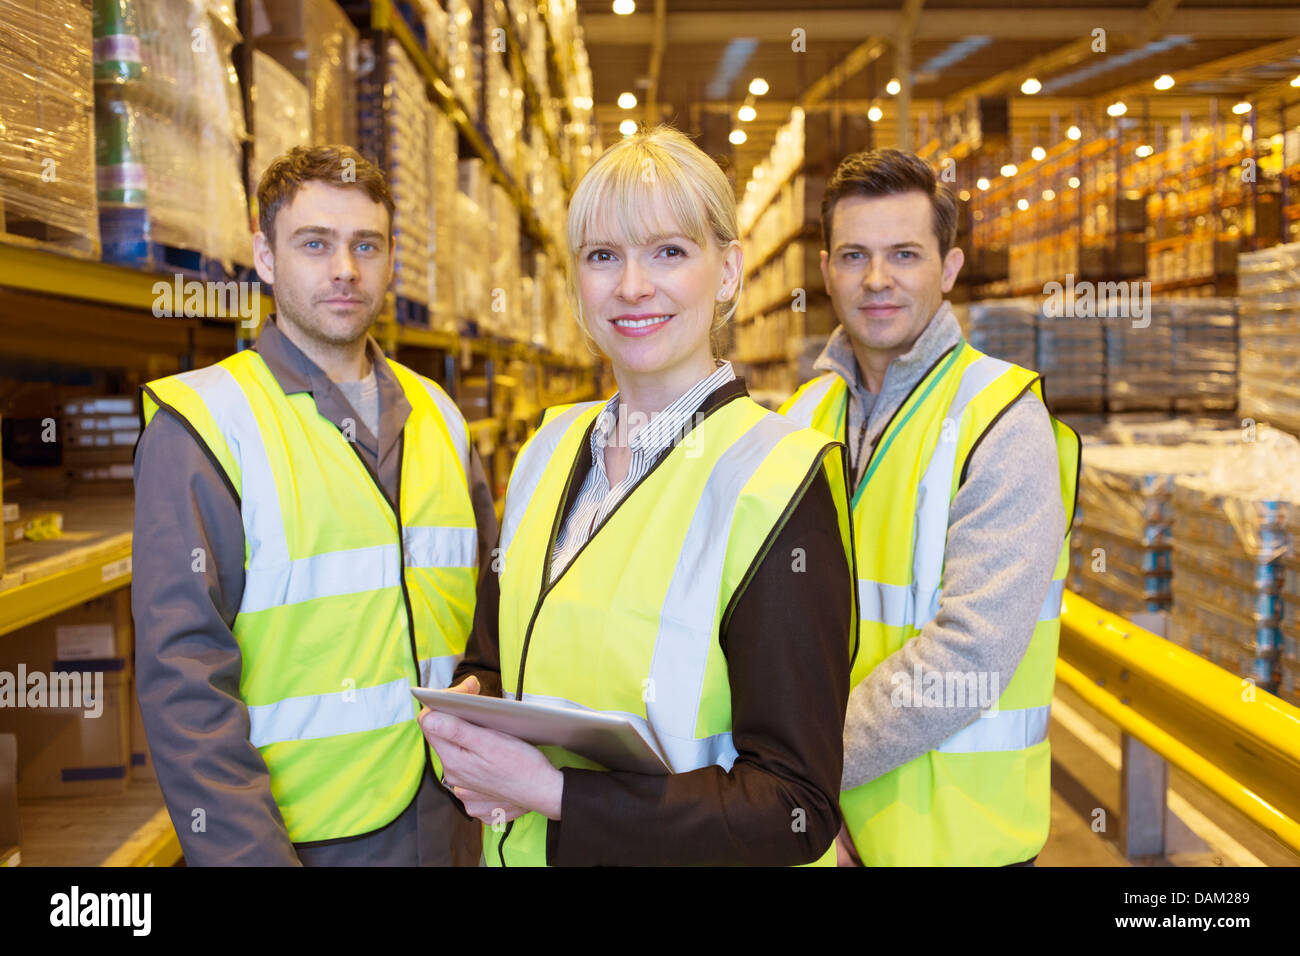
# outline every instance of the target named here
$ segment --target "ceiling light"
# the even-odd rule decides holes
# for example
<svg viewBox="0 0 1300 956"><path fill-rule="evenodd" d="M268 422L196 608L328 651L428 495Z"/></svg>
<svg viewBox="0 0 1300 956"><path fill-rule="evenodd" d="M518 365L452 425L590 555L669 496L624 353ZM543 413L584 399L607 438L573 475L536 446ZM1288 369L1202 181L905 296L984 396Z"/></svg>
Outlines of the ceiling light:
<svg viewBox="0 0 1300 956"><path fill-rule="evenodd" d="M618 106L623 109L628 110L635 108L637 101L634 94L630 92L624 92L619 95L617 102Z"/></svg>
<svg viewBox="0 0 1300 956"><path fill-rule="evenodd" d="M1107 114L1113 117L1123 116L1127 111L1127 105L1121 101L1117 101L1107 107Z"/></svg>
<svg viewBox="0 0 1300 956"><path fill-rule="evenodd" d="M977 180L976 187L982 191L986 191L990 188L991 182L985 177L981 177Z"/></svg>
<svg viewBox="0 0 1300 956"><path fill-rule="evenodd" d="M897 95L901 90L901 82L896 78L891 78L886 85L886 92L890 95Z"/></svg>
<svg viewBox="0 0 1300 956"><path fill-rule="evenodd" d="M1300 75L1298 75L1290 81L1290 86L1295 87L1300 87Z"/></svg>
<svg viewBox="0 0 1300 956"><path fill-rule="evenodd" d="M1031 77L1025 80L1021 86L1021 92L1027 95L1035 95L1042 89L1042 85L1038 79Z"/></svg>
<svg viewBox="0 0 1300 956"><path fill-rule="evenodd" d="M1022 211L1029 209L1029 204L1027 200L1022 198L1017 203L1017 208Z"/></svg>
<svg viewBox="0 0 1300 956"><path fill-rule="evenodd" d="M1031 151L1031 157L1037 161L1042 161L1046 156L1046 150L1040 146L1036 146Z"/></svg>
<svg viewBox="0 0 1300 956"><path fill-rule="evenodd" d="M1135 152L1138 157L1145 158L1150 156L1153 154L1154 150L1152 146L1148 144L1142 144L1136 148Z"/></svg>
<svg viewBox="0 0 1300 956"><path fill-rule="evenodd" d="M1077 189L1080 185L1080 179L1076 176L1071 176L1068 181L1069 187Z"/></svg>
<svg viewBox="0 0 1300 956"><path fill-rule="evenodd" d="M635 11L635 4L634 0L614 0L612 7L614 13L618 15L629 15Z"/></svg>
<svg viewBox="0 0 1300 956"><path fill-rule="evenodd" d="M1237 103L1233 106L1232 110L1234 114L1242 115L1251 111L1252 107L1250 103L1245 101Z"/></svg>
<svg viewBox="0 0 1300 956"><path fill-rule="evenodd" d="M734 145L743 145L747 139L747 134L741 129L733 129L729 136L729 141Z"/></svg>
<svg viewBox="0 0 1300 956"><path fill-rule="evenodd" d="M751 105L742 105L738 111L738 119L743 122L749 122L755 119L756 115L756 110Z"/></svg>
<svg viewBox="0 0 1300 956"><path fill-rule="evenodd" d="M878 106L873 105L869 109L867 114L868 118L871 122L878 122L883 116L883 110Z"/></svg>
<svg viewBox="0 0 1300 956"><path fill-rule="evenodd" d="M1042 193L1042 198L1047 201L1053 201L1056 195L1053 189L1045 189Z"/></svg>
<svg viewBox="0 0 1300 956"><path fill-rule="evenodd" d="M637 130L637 122L631 119L624 119L619 125L619 130L622 135L626 137L635 134Z"/></svg>
<svg viewBox="0 0 1300 956"><path fill-rule="evenodd" d="M1001 175L1005 177L1010 177L1016 175L1018 168L1013 164L1008 163L1002 166L1000 170Z"/></svg>
<svg viewBox="0 0 1300 956"><path fill-rule="evenodd" d="M1067 130L1066 134L1069 139L1077 141L1081 138L1081 130L1075 125L1071 125Z"/></svg>
<svg viewBox="0 0 1300 956"><path fill-rule="evenodd" d="M756 96L760 96L766 94L769 89L768 83L762 77L757 77L750 81L748 89L750 93Z"/></svg>
<svg viewBox="0 0 1300 956"><path fill-rule="evenodd" d="M971 197L970 191L962 189L959 194L959 198L963 201L969 201Z"/></svg>
<svg viewBox="0 0 1300 956"><path fill-rule="evenodd" d="M1154 81L1154 87L1158 90L1167 90L1172 88L1175 84L1174 78L1168 74L1163 74Z"/></svg>

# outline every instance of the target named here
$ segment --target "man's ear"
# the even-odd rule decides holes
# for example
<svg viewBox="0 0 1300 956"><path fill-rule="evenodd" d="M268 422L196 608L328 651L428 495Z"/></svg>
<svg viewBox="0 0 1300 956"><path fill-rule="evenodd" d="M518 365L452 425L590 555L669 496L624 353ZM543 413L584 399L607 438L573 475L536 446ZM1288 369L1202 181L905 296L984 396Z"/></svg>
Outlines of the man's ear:
<svg viewBox="0 0 1300 956"><path fill-rule="evenodd" d="M253 235L254 259L254 264L258 275L261 281L269 285L274 285L274 255L269 241L263 232L259 231Z"/></svg>
<svg viewBox="0 0 1300 956"><path fill-rule="evenodd" d="M964 254L960 247L953 246L948 252L944 259L942 277L942 291L946 293L950 292L964 263Z"/></svg>

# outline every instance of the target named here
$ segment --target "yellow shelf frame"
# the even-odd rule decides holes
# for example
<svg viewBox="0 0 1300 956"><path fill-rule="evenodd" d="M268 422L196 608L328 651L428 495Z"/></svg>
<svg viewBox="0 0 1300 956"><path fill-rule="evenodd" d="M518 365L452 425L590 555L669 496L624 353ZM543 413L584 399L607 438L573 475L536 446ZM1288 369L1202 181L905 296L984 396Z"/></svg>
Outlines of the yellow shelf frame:
<svg viewBox="0 0 1300 956"><path fill-rule="evenodd" d="M100 867L124 867L175 866L182 860L182 853L178 838L165 806L122 844L117 850L101 863Z"/></svg>
<svg viewBox="0 0 1300 956"><path fill-rule="evenodd" d="M0 592L0 636L27 626L52 615L130 584L131 580L131 548L129 541L78 565Z"/></svg>
<svg viewBox="0 0 1300 956"><path fill-rule="evenodd" d="M159 282L171 285L175 276L162 273L145 272L117 265L68 257L50 250L0 244L0 285L23 291L103 304L152 311L157 298L154 287ZM274 311L274 303L271 297L259 293L259 322ZM238 317L213 317L235 324Z"/></svg>
<svg viewBox="0 0 1300 956"><path fill-rule="evenodd" d="M1300 852L1300 710L1249 682L1067 590L1063 602L1057 677L1113 722L1199 782L1288 847Z"/></svg>

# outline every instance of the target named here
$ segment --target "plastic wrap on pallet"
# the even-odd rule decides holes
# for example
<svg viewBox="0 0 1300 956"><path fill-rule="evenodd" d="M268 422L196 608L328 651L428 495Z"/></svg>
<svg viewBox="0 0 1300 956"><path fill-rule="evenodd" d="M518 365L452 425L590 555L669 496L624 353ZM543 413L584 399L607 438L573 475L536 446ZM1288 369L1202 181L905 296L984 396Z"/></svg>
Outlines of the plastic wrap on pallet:
<svg viewBox="0 0 1300 956"><path fill-rule="evenodd" d="M429 304L432 315L431 325L437 329L455 331L457 327L455 293L457 261L457 226L455 218L455 199L458 173L457 134L452 120L439 109L430 109L428 116L430 125L429 176L431 192L429 236Z"/></svg>
<svg viewBox="0 0 1300 956"><path fill-rule="evenodd" d="M489 230L483 210L465 193L459 190L455 193L455 215L458 228L458 267L454 293L456 314L460 319L477 322L481 320L488 305L490 287L488 274L489 252Z"/></svg>
<svg viewBox="0 0 1300 956"><path fill-rule="evenodd" d="M121 22L137 32L140 68L137 76L122 51L136 49L119 35L114 45L98 46L96 68L113 74L100 87L96 101L96 152L104 259L146 268L165 268L154 252L160 246L189 251L228 270L252 262L251 233L242 169L242 144L247 134L231 54L240 37L222 18L219 5L211 12L202 0L116 0L131 13Z"/></svg>
<svg viewBox="0 0 1300 956"><path fill-rule="evenodd" d="M1192 444L1168 447L1091 445L1084 449L1078 500L1071 541L1072 551L1069 578L1070 588L1120 614L1166 610L1170 601L1170 551L1174 537L1172 495L1176 476L1203 473L1221 455L1217 448Z"/></svg>
<svg viewBox="0 0 1300 956"><path fill-rule="evenodd" d="M1170 328L1176 401L1187 410L1221 410L1234 408L1237 400L1237 341L1238 317L1236 300L1222 298L1183 299L1155 299L1154 322L1167 315Z"/></svg>
<svg viewBox="0 0 1300 956"><path fill-rule="evenodd" d="M258 50L253 53L253 84L254 128L257 132L254 144L252 166L252 182L259 182L268 166L276 159L294 147L310 143L310 103L307 89L293 74L265 52Z"/></svg>
<svg viewBox="0 0 1300 956"><path fill-rule="evenodd" d="M400 298L427 307L429 300L429 268L430 210L433 204L429 164L432 105L427 98L420 76L404 51L396 41L390 40L387 48L389 80L384 89L384 122L387 126L388 156L387 172L395 206L393 221L395 261L393 291ZM427 309L419 310L416 324L428 326ZM412 320L399 310L399 316Z"/></svg>
<svg viewBox="0 0 1300 956"><path fill-rule="evenodd" d="M315 145L357 144L357 103L358 33L335 0L261 0L266 17L255 22L264 27L253 35L257 49L271 56L303 83L308 92L310 108L310 142Z"/></svg>
<svg viewBox="0 0 1300 956"><path fill-rule="evenodd" d="M1111 409L1128 410L1146 409L1203 411L1232 409L1236 401L1236 305L1229 299L1176 299L1163 297L1150 300L1147 323L1135 323L1131 317L1105 319L1107 374L1107 395Z"/></svg>
<svg viewBox="0 0 1300 956"><path fill-rule="evenodd" d="M1239 410L1245 416L1269 422L1294 434L1300 434L1300 242L1239 255L1238 263L1238 291L1240 314L1240 376Z"/></svg>
<svg viewBox="0 0 1300 956"><path fill-rule="evenodd" d="M92 14L77 0L0 0L0 173L0 233L37 240L56 250L89 257L97 257L99 236L93 142L93 102Z"/></svg>
<svg viewBox="0 0 1300 956"><path fill-rule="evenodd" d="M479 7L468 0L447 0L447 57L449 76L454 93L472 121L477 121L480 115L478 91L481 87L481 62L472 37L475 31L474 10Z"/></svg>
<svg viewBox="0 0 1300 956"><path fill-rule="evenodd" d="M1105 396L1105 357L1103 324L1094 318L1050 317L1040 314L1037 327L1037 370L1042 374L1045 394L1052 408L1058 410L1100 410Z"/></svg>
<svg viewBox="0 0 1300 956"><path fill-rule="evenodd" d="M1139 415L1114 415L1101 427L1101 434L1108 443L1124 445L1176 445L1190 443L1227 446L1242 442L1243 432L1235 422L1227 423L1211 419L1175 418L1162 418L1155 420Z"/></svg>
<svg viewBox="0 0 1300 956"><path fill-rule="evenodd" d="M1177 478L1174 493L1175 526L1172 637L1179 643L1267 689L1275 690L1282 675L1282 658L1294 659L1294 638L1287 640L1287 605L1300 598L1290 587L1286 573L1294 567L1296 514L1300 509L1300 440L1274 429L1261 429L1255 441L1224 448L1218 458L1203 474Z"/></svg>
<svg viewBox="0 0 1300 956"><path fill-rule="evenodd" d="M480 320L480 324L487 324L494 333L511 338L527 338L520 329L517 321L520 313L518 298L519 258L519 213L503 187L494 183L490 188L487 217L490 224L488 281L490 285L489 311Z"/></svg>
<svg viewBox="0 0 1300 956"><path fill-rule="evenodd" d="M1036 329L1040 307L1038 301L1031 297L1013 299L976 301L969 304L966 322L969 343L979 351L1032 370L1037 367L1036 348Z"/></svg>

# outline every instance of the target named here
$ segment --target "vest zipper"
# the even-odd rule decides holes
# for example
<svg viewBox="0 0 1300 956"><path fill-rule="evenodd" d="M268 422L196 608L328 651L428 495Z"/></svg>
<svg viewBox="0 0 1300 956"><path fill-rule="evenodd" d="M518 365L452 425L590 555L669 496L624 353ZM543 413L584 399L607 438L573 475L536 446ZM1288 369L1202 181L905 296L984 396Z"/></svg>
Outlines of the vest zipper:
<svg viewBox="0 0 1300 956"><path fill-rule="evenodd" d="M526 629L522 646L516 692L516 700L522 699L527 656L534 625L546 596L560 581L590 543L622 506L650 477L687 435L716 412L735 399L749 395L746 391L729 396L705 413L697 422L693 415L690 427L676 436L671 447L661 454L644 475L624 496L589 535L554 581L550 581L550 571L553 551L574 476L583 453L589 444L592 425L586 431L565 483L549 537L543 566L542 587ZM507 866L504 856L504 846L515 821L509 821L498 845L499 858L503 867Z"/></svg>

